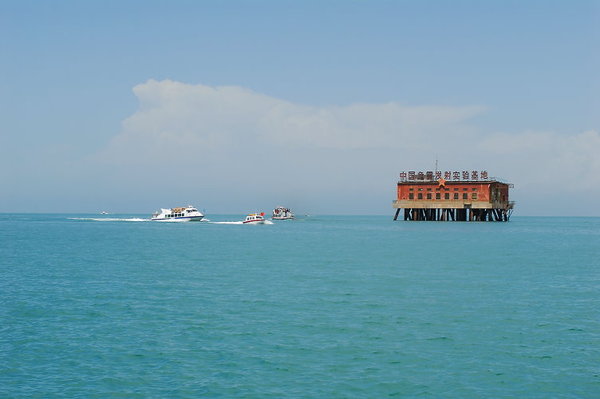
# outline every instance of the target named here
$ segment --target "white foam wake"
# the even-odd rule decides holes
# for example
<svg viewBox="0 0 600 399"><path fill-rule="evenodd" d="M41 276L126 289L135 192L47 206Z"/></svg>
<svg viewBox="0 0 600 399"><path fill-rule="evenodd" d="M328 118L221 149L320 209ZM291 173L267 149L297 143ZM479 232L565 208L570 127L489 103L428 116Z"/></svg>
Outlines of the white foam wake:
<svg viewBox="0 0 600 399"><path fill-rule="evenodd" d="M221 222L209 222L209 223L213 224L217 224L236 225L245 224L243 221L225 221ZM263 224L267 224L271 225L274 224L273 222L269 220L265 220ZM246 224L251 225L259 225L259 223L246 223Z"/></svg>
<svg viewBox="0 0 600 399"><path fill-rule="evenodd" d="M150 219L136 218L76 218L72 217L74 218L67 218L70 220L74 220L95 221L100 221L104 222L107 221L116 222L114 221L123 222L143 222L150 221Z"/></svg>

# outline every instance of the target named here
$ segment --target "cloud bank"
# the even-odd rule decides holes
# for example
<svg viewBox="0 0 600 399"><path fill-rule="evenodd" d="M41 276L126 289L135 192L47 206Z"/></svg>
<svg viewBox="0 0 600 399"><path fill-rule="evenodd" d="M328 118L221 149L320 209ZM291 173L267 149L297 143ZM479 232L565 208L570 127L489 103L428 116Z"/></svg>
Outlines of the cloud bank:
<svg viewBox="0 0 600 399"><path fill-rule="evenodd" d="M134 88L134 92L140 103L140 109L123 123L123 131L111 142L112 152L132 145L144 147L144 154L159 158L170 157L169 144L173 140L186 142L210 150L221 149L251 142L277 147L299 146L309 148L352 149L379 148L392 146L398 148L427 146L427 137L433 135L443 137L443 131L456 135L465 132L461 123L483 111L481 107L404 106L396 103L317 107L297 104L257 93L244 88L232 86L218 87L185 84L168 80L159 82L151 80Z"/></svg>
<svg viewBox="0 0 600 399"><path fill-rule="evenodd" d="M396 103L313 106L294 103L235 86L214 87L188 84L169 80L159 81L151 80L132 89L139 101L139 109L123 122L122 130L98 156L101 161L117 169L124 167L140 186L168 181L177 193L190 191L212 202L242 207L245 200L252 203L281 200L296 206L318 207L321 212L367 212L385 213L394 195L394 184L398 172L404 170L432 170L437 156L442 170L485 169L516 184L515 194L532 204L555 191L554 180L561 179L566 195L579 192L599 194L600 183L600 134L594 130L569 134L529 131L514 133L495 132L475 125L474 118L487 110L481 106L412 106ZM223 202L223 197L237 199Z"/></svg>

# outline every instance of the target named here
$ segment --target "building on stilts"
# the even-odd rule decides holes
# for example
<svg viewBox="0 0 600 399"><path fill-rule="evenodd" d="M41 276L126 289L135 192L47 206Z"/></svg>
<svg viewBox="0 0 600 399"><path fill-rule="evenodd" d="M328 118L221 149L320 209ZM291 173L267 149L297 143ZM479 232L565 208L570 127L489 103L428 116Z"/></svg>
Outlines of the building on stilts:
<svg viewBox="0 0 600 399"><path fill-rule="evenodd" d="M515 203L509 200L509 190L513 185L488 176L487 171L421 172L410 171L400 173L400 179L397 184L397 199L393 202L393 206L396 210L393 220L397 220L402 211L404 220L419 221L509 221Z"/></svg>

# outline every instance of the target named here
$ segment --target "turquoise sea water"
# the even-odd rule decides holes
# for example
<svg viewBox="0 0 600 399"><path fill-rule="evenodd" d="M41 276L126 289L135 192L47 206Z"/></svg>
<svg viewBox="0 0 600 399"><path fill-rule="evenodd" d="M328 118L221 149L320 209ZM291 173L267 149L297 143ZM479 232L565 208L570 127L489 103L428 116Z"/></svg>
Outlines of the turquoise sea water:
<svg viewBox="0 0 600 399"><path fill-rule="evenodd" d="M508 223L394 222L388 217L315 216L261 226L202 223L161 223L141 221L98 221L94 215L0 215L0 397L5 398L404 398L600 398L600 218L514 218ZM208 216L213 221L241 220L241 216Z"/></svg>

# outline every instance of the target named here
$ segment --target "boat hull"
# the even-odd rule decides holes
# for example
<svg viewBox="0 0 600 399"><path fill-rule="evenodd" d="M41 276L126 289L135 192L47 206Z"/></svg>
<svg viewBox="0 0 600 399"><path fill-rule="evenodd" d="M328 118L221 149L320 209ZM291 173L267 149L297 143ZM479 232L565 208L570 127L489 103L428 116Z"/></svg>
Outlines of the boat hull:
<svg viewBox="0 0 600 399"><path fill-rule="evenodd" d="M185 217L167 218L154 218L150 219L153 221L178 222L198 222L202 220L204 216L193 216L189 217Z"/></svg>
<svg viewBox="0 0 600 399"><path fill-rule="evenodd" d="M263 220L255 220L251 221L244 221L243 224L265 224L265 221Z"/></svg>

